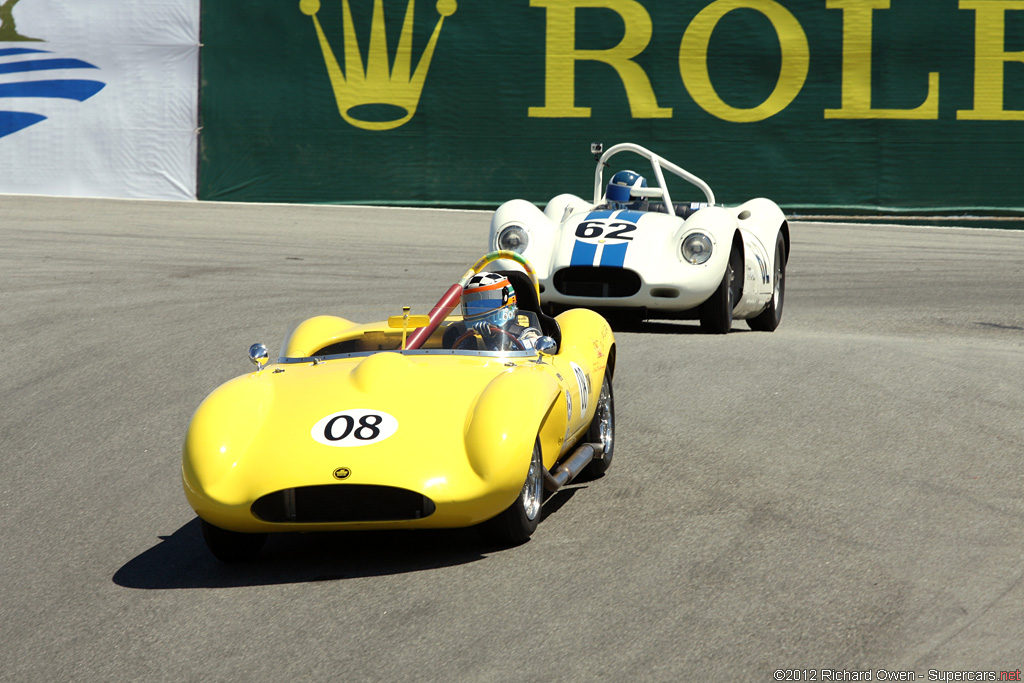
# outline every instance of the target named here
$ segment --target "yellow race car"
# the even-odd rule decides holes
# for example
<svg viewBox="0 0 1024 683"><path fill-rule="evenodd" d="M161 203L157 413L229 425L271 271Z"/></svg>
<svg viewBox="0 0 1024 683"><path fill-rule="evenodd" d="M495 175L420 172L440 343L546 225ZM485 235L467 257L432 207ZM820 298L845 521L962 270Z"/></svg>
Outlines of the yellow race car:
<svg viewBox="0 0 1024 683"><path fill-rule="evenodd" d="M581 475L591 479L604 473L612 461L614 441L613 374L616 352L613 334L606 320L591 310L573 309L552 318L541 312L537 279L530 264L520 255L501 250L484 256L447 290L428 315L411 315L408 309L381 322L360 324L335 316L317 316L300 323L286 339L277 362L270 362L265 345L254 344L249 354L257 369L221 385L201 403L191 420L183 447L182 472L185 495L200 519L204 538L213 555L227 563L256 557L269 532L479 527L485 538L507 546L525 542L537 527L544 497ZM523 269L488 272L484 267L496 260L516 261ZM496 313L508 318L494 324Z"/></svg>

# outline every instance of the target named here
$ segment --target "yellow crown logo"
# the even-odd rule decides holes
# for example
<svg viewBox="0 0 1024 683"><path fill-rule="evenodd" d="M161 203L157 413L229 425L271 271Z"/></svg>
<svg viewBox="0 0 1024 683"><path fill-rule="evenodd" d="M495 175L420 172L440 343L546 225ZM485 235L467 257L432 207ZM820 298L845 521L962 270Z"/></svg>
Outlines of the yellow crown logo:
<svg viewBox="0 0 1024 683"><path fill-rule="evenodd" d="M353 126L367 130L389 130L403 125L414 116L444 19L456 12L456 0L438 0L436 8L440 16L425 50L417 65L415 72L411 74L413 21L415 0L409 1L393 66L389 70L389 59L382 0L375 0L366 68L364 68L348 0L342 0L344 53L346 69L342 71L317 17L320 7L320 0L300 0L300 10L312 18L341 117ZM364 120L356 116L359 106L385 103L405 110L405 115L386 121Z"/></svg>

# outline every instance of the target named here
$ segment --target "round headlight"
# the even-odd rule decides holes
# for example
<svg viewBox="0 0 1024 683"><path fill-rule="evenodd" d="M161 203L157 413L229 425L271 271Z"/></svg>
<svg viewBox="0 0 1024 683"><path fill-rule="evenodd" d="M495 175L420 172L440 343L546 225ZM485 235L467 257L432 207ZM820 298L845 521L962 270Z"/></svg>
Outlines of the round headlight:
<svg viewBox="0 0 1024 683"><path fill-rule="evenodd" d="M700 232L687 235L682 242L681 247L681 253L684 259L688 262L695 265L699 265L704 263L710 259L713 250L713 246L709 236Z"/></svg>
<svg viewBox="0 0 1024 683"><path fill-rule="evenodd" d="M496 247L500 250L506 250L521 254L525 251L529 243L529 236L525 229L516 225L512 225L502 229L497 238L496 243Z"/></svg>

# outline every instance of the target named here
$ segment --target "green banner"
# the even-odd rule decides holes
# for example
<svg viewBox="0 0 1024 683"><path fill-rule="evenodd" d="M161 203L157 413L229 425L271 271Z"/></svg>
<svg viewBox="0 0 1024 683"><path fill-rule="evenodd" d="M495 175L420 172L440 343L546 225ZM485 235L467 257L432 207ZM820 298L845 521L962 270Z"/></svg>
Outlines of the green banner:
<svg viewBox="0 0 1024 683"><path fill-rule="evenodd" d="M490 207L516 196L541 203L562 191L590 196L594 179L590 142L642 144L708 181L723 204L766 195L790 212L807 210L1013 213L1024 208L1024 0L424 0L219 0L202 4L202 65L199 199Z"/></svg>

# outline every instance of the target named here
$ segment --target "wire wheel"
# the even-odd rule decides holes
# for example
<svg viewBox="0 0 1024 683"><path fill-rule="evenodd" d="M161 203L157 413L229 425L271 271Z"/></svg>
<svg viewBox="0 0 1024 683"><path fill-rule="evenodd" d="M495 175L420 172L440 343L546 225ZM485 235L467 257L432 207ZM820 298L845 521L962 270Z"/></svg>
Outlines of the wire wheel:
<svg viewBox="0 0 1024 683"><path fill-rule="evenodd" d="M588 479L595 478L604 474L610 466L612 459L614 447L614 429L615 425L614 404L614 396L610 371L606 369L594 416L587 433L586 440L590 443L600 443L603 447L603 457L591 461L582 472L583 478Z"/></svg>
<svg viewBox="0 0 1024 683"><path fill-rule="evenodd" d="M479 528L481 534L486 540L503 545L518 545L528 540L539 524L544 494L543 483L545 474L539 437L535 442L530 463L522 489L514 502L505 510L493 518L481 524Z"/></svg>

